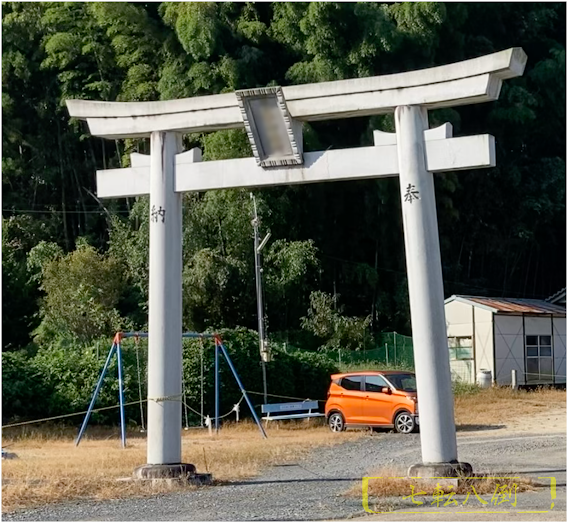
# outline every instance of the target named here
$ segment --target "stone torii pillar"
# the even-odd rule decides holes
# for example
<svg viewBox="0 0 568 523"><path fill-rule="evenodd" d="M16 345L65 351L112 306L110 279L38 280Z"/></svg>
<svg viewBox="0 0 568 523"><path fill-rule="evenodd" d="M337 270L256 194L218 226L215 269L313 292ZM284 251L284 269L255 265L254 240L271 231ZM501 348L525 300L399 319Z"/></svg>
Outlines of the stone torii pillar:
<svg viewBox="0 0 568 523"><path fill-rule="evenodd" d="M471 465L457 462L457 447L451 377L445 317L442 270L437 221L433 174L427 171L424 132L428 127L427 110L418 106L398 106L395 111L395 122L397 139L404 232L413 339L418 342L414 354L421 423L421 445L423 464L411 467L410 476L448 477L460 473L471 474ZM426 463L435 465L424 470Z"/></svg>
<svg viewBox="0 0 568 523"><path fill-rule="evenodd" d="M115 139L151 137L151 156L132 155L131 168L97 171L97 193L102 199L150 194L150 259L148 464L136 470L139 477L155 477L192 472L193 466L181 463L181 302L181 192L400 176L400 183L416 373L420 412L422 462L408 470L412 476L450 476L471 471L470 465L458 462L444 306L443 284L432 173L495 166L494 137L487 135L452 138L450 124L428 130L427 110L497 100L503 80L523 75L527 55L518 47L489 55L440 67L385 76L284 87L261 88L225 94L170 101L117 103L68 100L69 115L86 120L92 135ZM396 134L375 131L375 146L303 154L300 122L390 113L395 113ZM179 154L177 143L179 134L244 127L247 131L255 157L202 163L198 149Z"/></svg>

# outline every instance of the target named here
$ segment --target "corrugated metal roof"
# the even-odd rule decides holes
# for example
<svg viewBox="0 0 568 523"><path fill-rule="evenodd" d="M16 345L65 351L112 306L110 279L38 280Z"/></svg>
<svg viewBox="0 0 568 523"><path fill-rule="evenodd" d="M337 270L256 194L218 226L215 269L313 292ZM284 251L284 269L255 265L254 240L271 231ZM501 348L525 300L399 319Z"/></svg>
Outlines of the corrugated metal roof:
<svg viewBox="0 0 568 523"><path fill-rule="evenodd" d="M495 312L510 313L543 314L566 315L566 308L560 305L550 303L544 300L528 299L504 298L496 298L459 295L455 295L445 301L446 303L457 299L460 301L466 301L493 309Z"/></svg>
<svg viewBox="0 0 568 523"><path fill-rule="evenodd" d="M546 301L551 303L555 303L562 300L566 301L566 287L556 293L546 299Z"/></svg>

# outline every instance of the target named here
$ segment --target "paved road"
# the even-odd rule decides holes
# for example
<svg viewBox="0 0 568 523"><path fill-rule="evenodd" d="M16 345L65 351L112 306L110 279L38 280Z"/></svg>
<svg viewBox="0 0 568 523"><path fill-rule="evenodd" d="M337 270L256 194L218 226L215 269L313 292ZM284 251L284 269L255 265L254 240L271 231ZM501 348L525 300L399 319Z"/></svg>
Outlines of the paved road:
<svg viewBox="0 0 568 523"><path fill-rule="evenodd" d="M362 510L361 498L345 497L344 492L354 485L360 485L362 476L371 474L381 467L406 467L419 461L419 435L403 436L385 433L370 436L329 448L321 448L295 463L271 468L259 477L238 483L140 499L127 499L111 501L81 501L54 505L3 515L5 521L43 520L86 521L133 521L137 520L164 521L216 520L251 521L344 519L358 516L377 519L421 520L441 518L430 514L403 514L399 511L409 510L408 501L391 500L393 508L400 510L394 514L369 516ZM509 473L513 471L533 476L556 476L557 490L554 510L547 514L521 514L512 519L526 519L531 517L566 520L566 434L546 434L492 435L491 431L459 434L458 442L460 459L472 463L476 471ZM544 489L536 493L519 493L517 510L548 510L551 503L550 490ZM480 517L464 515L457 519L475 519ZM494 516L498 519L510 519L510 516Z"/></svg>

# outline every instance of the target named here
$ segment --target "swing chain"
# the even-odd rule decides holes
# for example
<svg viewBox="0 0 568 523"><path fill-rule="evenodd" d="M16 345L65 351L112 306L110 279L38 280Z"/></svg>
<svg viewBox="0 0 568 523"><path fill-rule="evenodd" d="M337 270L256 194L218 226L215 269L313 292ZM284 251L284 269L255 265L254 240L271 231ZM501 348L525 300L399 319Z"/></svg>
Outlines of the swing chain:
<svg viewBox="0 0 568 523"><path fill-rule="evenodd" d="M185 375L183 361L183 341L182 343L182 366L181 370L182 384L182 402L184 406L185 422L185 430L189 430L188 409L186 396Z"/></svg>
<svg viewBox="0 0 568 523"><path fill-rule="evenodd" d="M139 342L140 338L137 332L134 337L135 344L135 348L137 364L138 381L139 397L140 412L141 420L141 433L146 431L145 427L144 418L143 402L142 393L142 386L140 366L139 353Z"/></svg>

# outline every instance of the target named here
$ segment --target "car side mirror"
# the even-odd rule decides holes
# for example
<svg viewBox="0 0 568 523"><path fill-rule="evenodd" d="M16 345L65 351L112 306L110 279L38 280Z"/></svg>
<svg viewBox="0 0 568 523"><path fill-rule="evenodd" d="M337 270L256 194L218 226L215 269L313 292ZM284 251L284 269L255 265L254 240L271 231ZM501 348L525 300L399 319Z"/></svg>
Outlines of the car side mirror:
<svg viewBox="0 0 568 523"><path fill-rule="evenodd" d="M392 392L390 388L388 387L382 387L382 388L381 392L387 394L392 394Z"/></svg>

